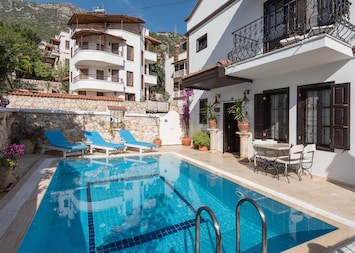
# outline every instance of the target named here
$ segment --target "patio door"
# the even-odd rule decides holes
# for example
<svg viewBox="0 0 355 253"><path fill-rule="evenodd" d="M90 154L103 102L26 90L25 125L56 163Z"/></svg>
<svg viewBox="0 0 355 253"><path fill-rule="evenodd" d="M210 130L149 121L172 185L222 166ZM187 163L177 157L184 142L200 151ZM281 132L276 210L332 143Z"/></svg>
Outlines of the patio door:
<svg viewBox="0 0 355 253"><path fill-rule="evenodd" d="M230 107L234 104L232 103L225 103L223 106L223 111L224 113L223 118L224 122L223 127L223 152L235 153L239 153L240 151L240 141L239 136L236 132L238 131L237 125L237 121L235 120L233 115L227 113L229 107Z"/></svg>

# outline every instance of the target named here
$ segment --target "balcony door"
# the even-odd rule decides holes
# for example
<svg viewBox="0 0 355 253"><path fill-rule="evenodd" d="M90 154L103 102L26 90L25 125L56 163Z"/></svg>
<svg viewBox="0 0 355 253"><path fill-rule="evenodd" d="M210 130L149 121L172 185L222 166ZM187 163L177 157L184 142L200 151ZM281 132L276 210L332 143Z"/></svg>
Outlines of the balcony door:
<svg viewBox="0 0 355 253"><path fill-rule="evenodd" d="M305 33L306 23L306 0L270 0L264 3L264 36L265 40L264 47L264 51L267 52L279 47L281 47L280 40L288 37L297 35Z"/></svg>

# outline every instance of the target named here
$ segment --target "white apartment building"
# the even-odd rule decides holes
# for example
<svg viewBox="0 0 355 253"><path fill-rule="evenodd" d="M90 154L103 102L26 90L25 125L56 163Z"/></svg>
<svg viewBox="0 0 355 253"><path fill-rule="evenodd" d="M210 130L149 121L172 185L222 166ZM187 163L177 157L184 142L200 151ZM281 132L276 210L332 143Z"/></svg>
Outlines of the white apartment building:
<svg viewBox="0 0 355 253"><path fill-rule="evenodd" d="M266 138L291 144L301 144L316 143L317 149L312 170L314 175L355 186L355 122L355 89L351 88L355 81L353 72L355 68L354 49L355 25L354 27L355 9L353 1L345 0L214 0L199 0L186 21L187 25L189 75L183 77L182 88L195 89L193 101L191 108L192 133L207 126L199 115L201 107L207 100L212 102L217 100L218 116L217 150L221 152L239 152L239 138L236 123L227 111L237 97L243 99L247 102L248 119L250 123L249 150L249 158L253 156L252 140Z"/></svg>
<svg viewBox="0 0 355 253"><path fill-rule="evenodd" d="M174 50L174 55L170 58L167 53L164 66L165 74L165 88L167 92L168 92L170 96L170 100L176 99L181 96L181 92L182 76L187 75L187 62L186 41L180 45L175 45Z"/></svg>
<svg viewBox="0 0 355 253"><path fill-rule="evenodd" d="M70 52L71 45L73 44L73 40L70 37L70 33L62 31L61 30L60 34L55 36L56 37L51 37L48 43L44 42L41 42L39 49L41 49L44 53L44 60L45 62L50 64L54 67L56 67L60 64L64 65L68 64L69 67L69 62L71 57Z"/></svg>
<svg viewBox="0 0 355 253"><path fill-rule="evenodd" d="M157 62L157 54L151 50L161 42L149 36L149 30L143 27L144 21L138 18L124 15L112 14L106 14L101 9L94 12L86 13L77 13L72 16L68 22L70 28L71 38L75 40L75 43L71 50L70 75L70 92L75 94L88 95L121 97L126 100L133 101L144 101L149 99L149 87L157 84L157 76L149 72L149 65Z"/></svg>

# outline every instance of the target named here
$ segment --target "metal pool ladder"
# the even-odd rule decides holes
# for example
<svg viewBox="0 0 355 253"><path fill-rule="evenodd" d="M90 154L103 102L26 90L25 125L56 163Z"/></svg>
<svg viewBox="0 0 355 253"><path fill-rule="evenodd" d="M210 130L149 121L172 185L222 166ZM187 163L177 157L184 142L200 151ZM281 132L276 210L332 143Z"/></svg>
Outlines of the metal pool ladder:
<svg viewBox="0 0 355 253"><path fill-rule="evenodd" d="M241 205L245 202L250 202L257 210L259 214L262 224L262 253L267 253L267 228L266 219L264 213L257 203L252 198L244 198L240 199L237 205L236 210L236 253L240 253L240 211ZM200 226L201 214L205 209L212 219L216 235L216 253L222 253L222 244L220 227L216 217L212 210L207 206L201 206L198 210L196 214L196 220L195 241L196 239L195 248L195 253L200 253Z"/></svg>
<svg viewBox="0 0 355 253"><path fill-rule="evenodd" d="M196 240L195 247L195 252L198 253L200 252L200 228L201 212L205 210L209 214L212 219L216 235L216 253L220 253L222 252L222 248L221 233L219 224L215 215L211 209L207 206L201 206L198 210L196 216L196 221L195 240Z"/></svg>
<svg viewBox="0 0 355 253"><path fill-rule="evenodd" d="M245 202L250 202L257 210L259 214L262 224L262 253L267 253L267 227L265 215L264 213L257 203L253 199L249 198L243 198L239 200L239 201L236 208L236 253L240 253L240 211L241 205Z"/></svg>

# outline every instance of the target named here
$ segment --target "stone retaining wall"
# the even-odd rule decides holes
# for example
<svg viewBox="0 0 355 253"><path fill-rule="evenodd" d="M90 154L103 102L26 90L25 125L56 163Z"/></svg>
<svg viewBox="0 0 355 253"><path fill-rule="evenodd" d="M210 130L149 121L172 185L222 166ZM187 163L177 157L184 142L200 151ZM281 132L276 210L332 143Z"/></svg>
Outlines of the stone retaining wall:
<svg viewBox="0 0 355 253"><path fill-rule="evenodd" d="M18 92L13 92L6 95L10 102L8 108L0 108L0 148L9 144L16 135L14 128L19 128L25 130L38 142L41 142L45 140L43 133L43 129L60 129L67 138L71 141L80 141L84 140L83 131L88 130L95 130L101 133L106 140L113 141L120 141L117 130L111 122L112 112L107 108L114 108L125 111L123 119L124 128L131 130L133 135L139 140L152 142L153 138L159 135L159 117L165 114L154 114L146 113L146 103L142 102L122 101L118 98L96 97L81 96L65 94L37 93Z"/></svg>

